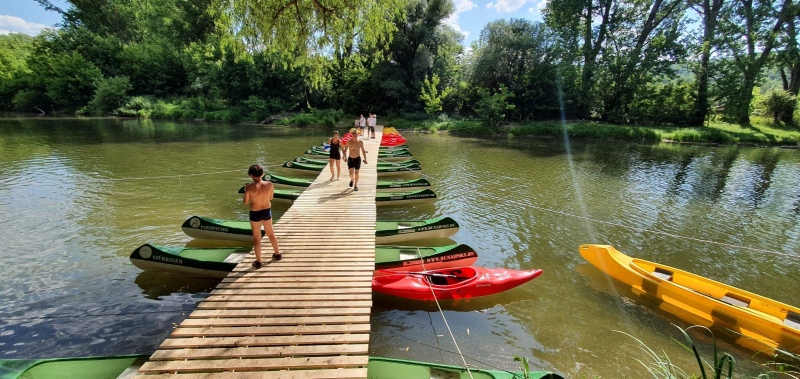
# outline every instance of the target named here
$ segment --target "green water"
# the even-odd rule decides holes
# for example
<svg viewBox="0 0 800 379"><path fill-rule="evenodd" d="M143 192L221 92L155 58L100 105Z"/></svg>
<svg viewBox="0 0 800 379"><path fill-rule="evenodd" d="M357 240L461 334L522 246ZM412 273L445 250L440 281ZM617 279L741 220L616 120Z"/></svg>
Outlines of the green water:
<svg viewBox="0 0 800 379"><path fill-rule="evenodd" d="M478 266L545 270L543 275L528 284L487 301L448 307L443 313L383 299L373 308L371 355L461 364L451 333L468 362L482 368L517 369L513 355L530 357L532 367L559 371L569 377L638 378L645 374L635 359L650 361L627 332L694 373L691 356L671 340L680 336L671 325L689 326L664 312L624 294L577 253L582 243L608 243L627 254L691 271L792 305L800 305L800 154L797 150L669 145L644 145L572 141L568 152L562 141L488 140L406 133L411 149L440 198L435 204L378 208L378 219L415 219L447 215L462 224L453 240L471 245L479 253ZM0 120L0 237L5 242L0 250L5 279L0 284L0 358L17 358L150 353L218 282L138 270L127 256L141 244L183 245L191 241L179 227L191 215L245 219L246 211L236 190L248 180L245 171L250 164L261 163L276 173L289 174L279 166L328 136L330 131L252 126L112 120L8 120ZM746 363L751 353L725 341L717 341L738 358L738 374L756 374L758 363ZM283 213L289 204L275 203L276 215ZM705 350L708 339L694 332Z"/></svg>

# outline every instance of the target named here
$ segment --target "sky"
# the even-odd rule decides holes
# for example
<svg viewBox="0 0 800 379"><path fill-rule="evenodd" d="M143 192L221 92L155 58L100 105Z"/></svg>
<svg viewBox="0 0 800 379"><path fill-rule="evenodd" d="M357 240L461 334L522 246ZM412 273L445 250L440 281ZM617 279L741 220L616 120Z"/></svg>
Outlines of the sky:
<svg viewBox="0 0 800 379"><path fill-rule="evenodd" d="M541 10L549 0L453 0L456 12L444 22L464 34L464 45L468 46L479 37L481 29L489 22L500 19L523 18L535 21L542 21ZM44 28L48 27L60 22L61 18L57 13L44 10L35 0L0 0L0 34L21 33L36 35ZM52 0L51 2L61 7L66 7L67 3L65 0Z"/></svg>

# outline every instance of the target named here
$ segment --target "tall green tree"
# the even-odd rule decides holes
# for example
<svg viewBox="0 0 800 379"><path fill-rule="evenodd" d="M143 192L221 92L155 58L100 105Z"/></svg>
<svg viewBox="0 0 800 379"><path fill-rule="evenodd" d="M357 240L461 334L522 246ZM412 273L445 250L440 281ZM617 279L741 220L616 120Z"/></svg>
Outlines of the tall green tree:
<svg viewBox="0 0 800 379"><path fill-rule="evenodd" d="M689 3L690 7L696 11L700 17L702 29L702 38L699 47L699 51L700 59L695 70L696 95L693 114L689 124L696 125L702 125L710 110L709 93L709 79L711 76L711 55L714 47L718 46L717 35L717 26L719 22L720 13L724 2L723 0L691 0Z"/></svg>
<svg viewBox="0 0 800 379"><path fill-rule="evenodd" d="M724 50L722 51L726 68L723 74L728 76L721 81L720 96L725 99L725 114L728 119L746 125L750 123L749 116L753 90L769 60L779 34L783 28L793 9L791 0L756 1L752 0L734 0L726 3L724 11L724 20L720 25Z"/></svg>
<svg viewBox="0 0 800 379"><path fill-rule="evenodd" d="M479 88L498 90L502 84L508 93L513 95L513 115L517 120L558 117L559 112L555 46L556 38L545 24L522 19L494 21L485 26L477 43L474 47L474 61L472 65L471 76L472 85Z"/></svg>
<svg viewBox="0 0 800 379"><path fill-rule="evenodd" d="M647 85L657 77L669 77L673 75L672 67L685 56L684 43L680 40L682 29L681 21L686 5L685 0L635 0L631 1L618 1L615 5L615 26L609 32L609 37L605 43L603 56L601 60L607 80L600 81L604 84L601 91L604 105L600 113L602 118L613 122L622 123L629 123L629 105L638 91L647 90Z"/></svg>
<svg viewBox="0 0 800 379"><path fill-rule="evenodd" d="M369 48L388 41L396 27L392 21L403 11L404 0L215 0L213 9L218 10L217 19L219 28L231 37L228 42L237 47L242 40L248 50L264 50L282 57L286 65L293 67L309 67L309 81L316 86L322 85L328 57L358 43Z"/></svg>
<svg viewBox="0 0 800 379"><path fill-rule="evenodd" d="M550 0L543 11L545 23L559 35L563 42L566 51L573 53L563 58L573 60L573 64L580 68L577 96L574 102L574 115L579 118L589 118L595 105L595 78L598 56L605 44L610 29L614 27L617 18L615 5L615 0Z"/></svg>

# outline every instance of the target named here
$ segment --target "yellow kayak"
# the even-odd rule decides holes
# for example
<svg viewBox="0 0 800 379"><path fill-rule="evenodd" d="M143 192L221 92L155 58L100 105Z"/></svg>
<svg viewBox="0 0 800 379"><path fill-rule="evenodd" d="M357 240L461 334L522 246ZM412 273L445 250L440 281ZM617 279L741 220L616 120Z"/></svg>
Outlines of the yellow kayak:
<svg viewBox="0 0 800 379"><path fill-rule="evenodd" d="M738 342L748 347L760 350L773 350L779 348L796 354L800 353L800 308L795 307L668 266L630 257L616 250L613 246L586 244L579 247L581 255L594 266L615 279L629 286L635 294L645 294L653 297L676 308L668 311L693 323L699 323L708 327L723 327L744 336Z"/></svg>
<svg viewBox="0 0 800 379"><path fill-rule="evenodd" d="M390 135L394 134L395 135L399 135L400 133L393 127L385 127L383 130L383 134L386 135Z"/></svg>

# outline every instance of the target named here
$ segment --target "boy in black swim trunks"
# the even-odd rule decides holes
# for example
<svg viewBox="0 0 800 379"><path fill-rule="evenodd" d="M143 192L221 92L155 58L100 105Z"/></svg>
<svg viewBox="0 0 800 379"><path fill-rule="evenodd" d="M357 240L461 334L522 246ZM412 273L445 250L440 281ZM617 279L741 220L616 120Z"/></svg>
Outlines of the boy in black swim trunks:
<svg viewBox="0 0 800 379"><path fill-rule="evenodd" d="M359 134L358 130L354 129L351 132L354 137L345 145L344 153L347 157L347 162L350 178L349 186L354 187L354 191L358 191L359 172L362 161L362 153L364 154L363 163L367 165L366 152L363 145L363 142L358 139Z"/></svg>
<svg viewBox="0 0 800 379"><path fill-rule="evenodd" d="M271 201L274 195L274 188L272 183L268 181L263 181L263 168L259 165L251 165L248 170L248 174L254 182L245 186L245 191L243 203L250 204L250 208L249 217L253 236L256 259L253 265L257 269L262 267L261 256L261 226L263 226L266 233L274 250L273 259L278 260L282 258L275 235L272 224Z"/></svg>

